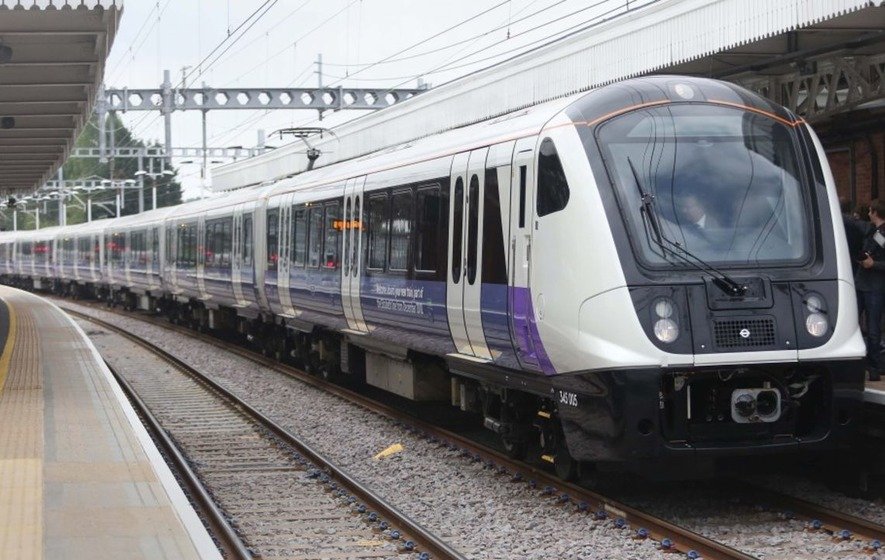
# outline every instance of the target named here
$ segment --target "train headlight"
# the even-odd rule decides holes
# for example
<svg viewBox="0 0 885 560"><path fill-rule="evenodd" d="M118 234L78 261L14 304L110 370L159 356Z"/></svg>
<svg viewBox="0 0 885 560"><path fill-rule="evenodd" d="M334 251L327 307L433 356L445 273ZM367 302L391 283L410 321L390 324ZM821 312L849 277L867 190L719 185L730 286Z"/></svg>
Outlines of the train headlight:
<svg viewBox="0 0 885 560"><path fill-rule="evenodd" d="M805 324L807 332L814 337L822 337L828 332L828 321L825 315L816 311L807 316Z"/></svg>
<svg viewBox="0 0 885 560"><path fill-rule="evenodd" d="M679 329L676 323L672 320L668 318L661 318L655 322L653 328L655 336L662 342L666 343L670 343L676 340L679 335Z"/></svg>
<svg viewBox="0 0 885 560"><path fill-rule="evenodd" d="M674 309L673 303L668 299L662 299L657 300L654 304L654 312L659 318L664 319L669 318L672 316Z"/></svg>
<svg viewBox="0 0 885 560"><path fill-rule="evenodd" d="M823 299L818 294L812 294L806 298L805 302L806 308L809 313L820 313L825 310Z"/></svg>

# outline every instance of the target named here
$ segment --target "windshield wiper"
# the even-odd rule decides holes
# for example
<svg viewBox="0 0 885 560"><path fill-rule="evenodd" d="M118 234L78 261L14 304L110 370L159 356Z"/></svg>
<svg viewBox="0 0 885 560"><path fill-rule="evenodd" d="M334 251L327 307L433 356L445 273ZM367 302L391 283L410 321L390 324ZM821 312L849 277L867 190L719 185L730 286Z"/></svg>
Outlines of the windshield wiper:
<svg viewBox="0 0 885 560"><path fill-rule="evenodd" d="M740 284L723 272L717 269L678 243L671 240L665 236L658 220L654 206L654 196L644 190L634 165L628 156L627 160L636 186L640 196L642 213L647 217L657 244L662 249L665 259L668 252L675 257L698 270L709 275L715 284L726 293L735 296L741 296L746 293L747 287Z"/></svg>

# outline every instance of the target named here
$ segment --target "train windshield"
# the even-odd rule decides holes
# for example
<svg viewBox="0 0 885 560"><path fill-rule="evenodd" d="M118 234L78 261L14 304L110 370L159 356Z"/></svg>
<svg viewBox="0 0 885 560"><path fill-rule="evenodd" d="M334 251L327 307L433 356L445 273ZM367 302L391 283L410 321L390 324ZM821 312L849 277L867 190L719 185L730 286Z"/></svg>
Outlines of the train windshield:
<svg viewBox="0 0 885 560"><path fill-rule="evenodd" d="M635 248L641 260L652 266L684 266L684 262L663 251L648 215L653 213L664 241L677 243L709 264L734 267L801 263L807 259L811 250L808 203L797 154L795 133L789 126L766 115L731 107L700 104L676 104L633 111L617 117L599 127L597 137Z"/></svg>

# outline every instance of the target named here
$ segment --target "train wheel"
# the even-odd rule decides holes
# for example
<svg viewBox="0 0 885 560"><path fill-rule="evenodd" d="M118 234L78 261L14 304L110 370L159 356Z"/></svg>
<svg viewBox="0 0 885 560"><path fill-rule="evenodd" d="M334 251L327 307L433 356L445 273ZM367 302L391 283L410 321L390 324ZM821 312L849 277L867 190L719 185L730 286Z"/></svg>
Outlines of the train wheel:
<svg viewBox="0 0 885 560"><path fill-rule="evenodd" d="M577 479L579 474L579 462L574 459L570 454L564 441L559 441L554 458L554 471L559 478L565 481L573 481Z"/></svg>
<svg viewBox="0 0 885 560"><path fill-rule="evenodd" d="M527 444L525 440L520 439L502 438L502 444L506 455L512 459L521 460L526 457L527 448Z"/></svg>

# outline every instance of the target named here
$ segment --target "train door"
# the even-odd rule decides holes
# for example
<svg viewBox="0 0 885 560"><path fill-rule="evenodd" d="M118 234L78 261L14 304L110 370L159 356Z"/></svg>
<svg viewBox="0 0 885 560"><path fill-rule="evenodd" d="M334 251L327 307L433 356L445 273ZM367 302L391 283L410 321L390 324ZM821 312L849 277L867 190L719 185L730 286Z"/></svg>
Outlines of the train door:
<svg viewBox="0 0 885 560"><path fill-rule="evenodd" d="M132 264L137 261L136 257L133 250L132 235L132 231L128 230L123 233L122 239L124 239L123 266L123 273L122 275L126 286L132 286L131 272Z"/></svg>
<svg viewBox="0 0 885 560"><path fill-rule="evenodd" d="M452 202L450 211L449 274L447 281L447 311L452 336L457 352L486 360L491 360L491 354L485 340L481 316L481 289L482 229L479 224L482 213L484 177L488 147L468 153L458 154L453 159L451 177Z"/></svg>
<svg viewBox="0 0 885 560"><path fill-rule="evenodd" d="M286 195L281 202L279 218L280 228L278 247L279 256L278 263L278 295L282 308L282 313L293 317L296 313L291 299L290 284L290 260L293 239L292 228L293 211L292 207L293 195Z"/></svg>
<svg viewBox="0 0 885 560"><path fill-rule="evenodd" d="M205 259L207 246L205 214L198 219L196 227L196 253L195 257L196 261L196 287L200 295L200 299L207 301L210 297L205 286Z"/></svg>
<svg viewBox="0 0 885 560"><path fill-rule="evenodd" d="M508 303L511 333L518 360L523 368L536 370L540 370L539 359L533 343L531 332L531 324L533 315L530 284L534 197L535 184L534 163L536 138L525 138L517 141L514 147L511 184L509 259L510 285Z"/></svg>
<svg viewBox="0 0 885 560"><path fill-rule="evenodd" d="M238 206L234 211L232 219L231 276L231 283L233 292L237 307L244 307L246 303L242 288L243 260L244 255L243 242L244 235L243 228L243 211L242 206Z"/></svg>
<svg viewBox="0 0 885 560"><path fill-rule="evenodd" d="M343 310L350 330L362 333L369 332L362 313L360 287L362 267L363 219L363 196L366 176L348 180L345 186L344 207L343 251L342 249L343 265L341 269L341 289Z"/></svg>

